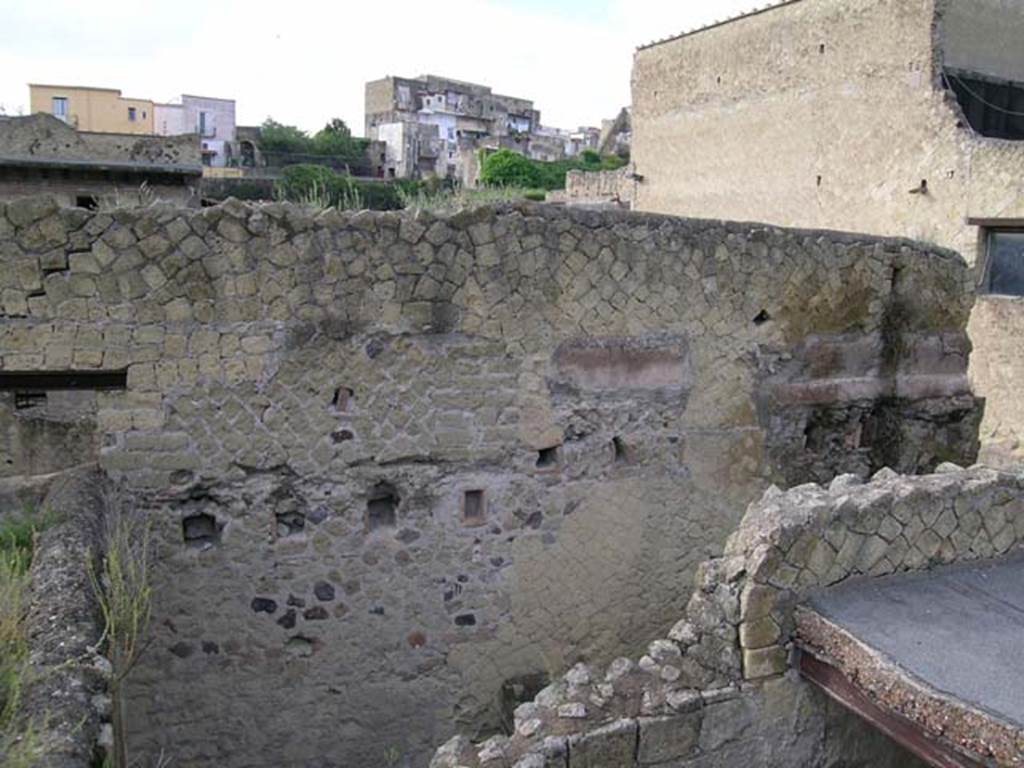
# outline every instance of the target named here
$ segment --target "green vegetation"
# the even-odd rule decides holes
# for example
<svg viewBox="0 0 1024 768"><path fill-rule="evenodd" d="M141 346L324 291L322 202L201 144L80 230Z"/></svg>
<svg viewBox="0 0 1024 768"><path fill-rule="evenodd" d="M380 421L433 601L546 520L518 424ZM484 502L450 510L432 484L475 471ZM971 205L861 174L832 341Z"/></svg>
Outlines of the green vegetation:
<svg viewBox="0 0 1024 768"><path fill-rule="evenodd" d="M113 671L110 687L114 736L113 765L117 768L125 768L129 765L124 712L123 684L144 650L143 638L147 630L151 613L152 593L149 568L150 546L150 524L120 501L110 505L105 538L105 554L98 572L93 562L89 562L89 573L104 621L104 631L101 642L111 663Z"/></svg>
<svg viewBox="0 0 1024 768"><path fill-rule="evenodd" d="M414 191L400 191L404 208L426 210L436 214L451 213L474 206L526 199L543 202L547 194L542 190L534 190L508 186L504 187L486 187L477 189L451 188L431 188L426 185Z"/></svg>
<svg viewBox="0 0 1024 768"><path fill-rule="evenodd" d="M452 212L476 205L523 199L543 201L547 193L542 189L503 185L472 189L463 189L444 179L431 178L424 181L404 180L381 182L355 179L322 166L304 164L285 167L282 177L275 183L274 194L276 199L309 205L319 209L336 208L343 210L390 210L413 208L441 213Z"/></svg>
<svg viewBox="0 0 1024 768"><path fill-rule="evenodd" d="M261 126L260 145L263 152L270 155L278 154L317 157L332 159L341 164L358 166L363 164L369 140L353 137L344 121L337 118L333 119L322 129L311 136L297 127L279 123L268 117Z"/></svg>
<svg viewBox="0 0 1024 768"><path fill-rule="evenodd" d="M21 517L0 523L0 762L11 768L31 765L38 756L38 746L33 723L24 721L20 712L21 696L28 672L28 647L24 624L30 576L29 572L36 534L45 526L47 519L38 517L28 508Z"/></svg>
<svg viewBox="0 0 1024 768"><path fill-rule="evenodd" d="M627 162L622 158L614 155L603 157L593 150L584 150L578 158L549 162L533 160L507 149L501 149L482 158L481 167L481 182L486 185L500 187L510 186L549 190L565 189L566 174L571 170L600 171L615 170L624 166Z"/></svg>
<svg viewBox="0 0 1024 768"><path fill-rule="evenodd" d="M285 167L281 178L274 184L274 197L279 200L310 204L321 208L334 207L345 209L397 210L403 207L402 194L416 193L422 186L418 181L402 180L389 182L356 179L323 166L306 164ZM231 187L230 193L238 198L238 191Z"/></svg>

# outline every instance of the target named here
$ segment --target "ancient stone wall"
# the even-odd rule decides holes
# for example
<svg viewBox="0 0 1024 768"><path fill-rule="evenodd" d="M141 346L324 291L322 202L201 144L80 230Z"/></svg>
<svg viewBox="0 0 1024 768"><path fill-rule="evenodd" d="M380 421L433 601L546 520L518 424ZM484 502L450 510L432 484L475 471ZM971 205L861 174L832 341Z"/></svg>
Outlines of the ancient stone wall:
<svg viewBox="0 0 1024 768"><path fill-rule="evenodd" d="M702 564L685 615L664 639L654 641L640 660L617 659L602 672L581 664L516 711L516 729L512 737L494 737L478 747L458 736L438 751L433 768L492 766L620 768L665 765L687 768L741 765L764 766L879 765L887 751L852 758L840 713L813 712L822 702L786 672L801 600L814 590L857 576L872 577L1006 554L1024 545L1024 480L983 468L967 470L946 466L940 474L909 478L884 469L867 484L853 476L839 476L827 488L810 483L783 493L774 487L749 509L721 556ZM911 759L889 746L888 759L907 766Z"/></svg>
<svg viewBox="0 0 1024 768"><path fill-rule="evenodd" d="M26 629L29 646L29 668L13 725L32 744L32 767L92 768L102 756L102 744L109 745L111 709L109 690L111 663L96 651L104 628L89 573L90 563L95 564L102 553L107 486L102 474L93 468L70 472L56 481L44 499L42 510L50 526L38 536L32 563Z"/></svg>
<svg viewBox="0 0 1024 768"><path fill-rule="evenodd" d="M956 255L905 241L527 204L470 211L442 220L423 214L311 212L294 206L226 204L192 213L163 205L106 214L64 209L38 197L0 206L0 383L45 373L97 384L78 445L96 451L102 469L134 490L154 522L157 597L148 652L132 675L132 754L222 765L424 765L431 749L458 728L484 734L511 723L514 706L581 658L601 664L664 633L688 597L679 588L735 527L744 506L771 482L787 485L892 466L913 473L947 460L973 461L979 408L966 385L969 274ZM2 400L4 435L26 435L38 421L60 422L59 397L47 387ZM34 464L6 437L11 462L0 474L53 469L52 463Z"/></svg>
<svg viewBox="0 0 1024 768"><path fill-rule="evenodd" d="M974 265L983 253L983 238L971 219L1019 219L1024 217L1024 143L986 138L973 132L953 96L942 87L941 66L974 67L1008 77L1023 65L1017 31L1024 27L1022 4L997 0L916 0L896 3L880 0L802 0L637 51L633 72L634 164L644 181L637 186L636 210L851 230L912 237L954 248ZM1003 353L1021 319L1009 319L1013 304L998 310L1009 322L1002 331L979 317L972 332L975 391L987 401L985 434L1000 433L986 457L1013 462L1023 454L1005 448L1019 442L1024 432L1015 389L998 385L1015 374Z"/></svg>
<svg viewBox="0 0 1024 768"><path fill-rule="evenodd" d="M548 199L553 202L567 203L571 205L604 206L615 208L631 209L636 195L637 179L633 165L627 165L620 169L612 171L588 171L572 170L566 174L566 187L564 191L550 194Z"/></svg>

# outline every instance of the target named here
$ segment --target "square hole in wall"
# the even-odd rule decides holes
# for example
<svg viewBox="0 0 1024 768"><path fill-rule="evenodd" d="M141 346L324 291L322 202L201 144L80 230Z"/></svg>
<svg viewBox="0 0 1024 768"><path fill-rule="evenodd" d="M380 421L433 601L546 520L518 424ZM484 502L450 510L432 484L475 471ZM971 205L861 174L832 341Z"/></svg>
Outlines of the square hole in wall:
<svg viewBox="0 0 1024 768"><path fill-rule="evenodd" d="M367 503L366 524L367 531L372 531L382 528L390 528L396 526L397 514L397 508L400 500L395 490L390 484L382 483L376 486L371 493Z"/></svg>
<svg viewBox="0 0 1024 768"><path fill-rule="evenodd" d="M348 387L343 386L335 388L331 402L331 405L334 410L343 413L349 412L352 399L354 395L354 390Z"/></svg>
<svg viewBox="0 0 1024 768"><path fill-rule="evenodd" d="M198 513L183 518L182 522L183 538L186 545L193 548L204 549L219 544L223 527L214 516L204 513Z"/></svg>
<svg viewBox="0 0 1024 768"><path fill-rule="evenodd" d="M540 449L537 456L536 467L540 469L551 469L557 467L559 462L559 445L546 448Z"/></svg>
<svg viewBox="0 0 1024 768"><path fill-rule="evenodd" d="M78 195L76 198L75 206L81 208L94 211L98 210L99 204L97 198L93 195Z"/></svg>
<svg viewBox="0 0 1024 768"><path fill-rule="evenodd" d="M632 463L634 456L634 451L620 436L614 436L612 442L612 450L615 464L625 464Z"/></svg>
<svg viewBox="0 0 1024 768"><path fill-rule="evenodd" d="M465 491L463 497L462 514L463 523L468 526L478 526L486 523L486 498L484 490L476 489Z"/></svg>

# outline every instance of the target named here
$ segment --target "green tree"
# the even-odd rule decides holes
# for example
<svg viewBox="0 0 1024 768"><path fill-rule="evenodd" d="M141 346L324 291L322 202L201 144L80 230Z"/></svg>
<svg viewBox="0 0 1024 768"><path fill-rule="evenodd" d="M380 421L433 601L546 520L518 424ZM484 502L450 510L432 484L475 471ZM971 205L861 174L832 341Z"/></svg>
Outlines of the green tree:
<svg viewBox="0 0 1024 768"><path fill-rule="evenodd" d="M268 117L261 126L260 141L261 149L266 152L279 153L306 154L311 153L313 142L305 132L294 126L281 124Z"/></svg>
<svg viewBox="0 0 1024 768"><path fill-rule="evenodd" d="M342 119L334 118L322 129L312 137L312 151L316 154L338 158L344 162L351 164L360 163L363 159L368 141L364 139L355 138L351 135L351 131Z"/></svg>
<svg viewBox="0 0 1024 768"><path fill-rule="evenodd" d="M512 186L532 188L541 186L541 175L536 164L522 155L507 149L501 149L486 157L482 163L480 177L482 183L489 186Z"/></svg>

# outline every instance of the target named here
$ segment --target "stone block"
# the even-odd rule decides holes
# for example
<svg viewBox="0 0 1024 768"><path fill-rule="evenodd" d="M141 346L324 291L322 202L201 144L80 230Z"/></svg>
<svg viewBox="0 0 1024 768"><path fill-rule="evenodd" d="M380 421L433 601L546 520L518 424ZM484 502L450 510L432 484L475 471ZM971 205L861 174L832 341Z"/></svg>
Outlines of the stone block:
<svg viewBox="0 0 1024 768"><path fill-rule="evenodd" d="M780 674L788 668L788 660L787 653L784 648L777 646L764 648L743 650L742 659L744 679L753 680Z"/></svg>
<svg viewBox="0 0 1024 768"><path fill-rule="evenodd" d="M570 737L569 748L569 768L608 768L612 766L630 767L634 765L639 733L637 721L630 719L622 719L603 727L585 733Z"/></svg>
<svg viewBox="0 0 1024 768"><path fill-rule="evenodd" d="M755 649L764 648L776 644L780 638L780 629L770 616L764 616L760 618L742 622L739 626L739 637L741 646L745 649Z"/></svg>
<svg viewBox="0 0 1024 768"><path fill-rule="evenodd" d="M667 717L639 719L639 745L637 755L638 765L642 767L659 765L671 761L680 761L692 755L697 747L703 716L703 710Z"/></svg>

